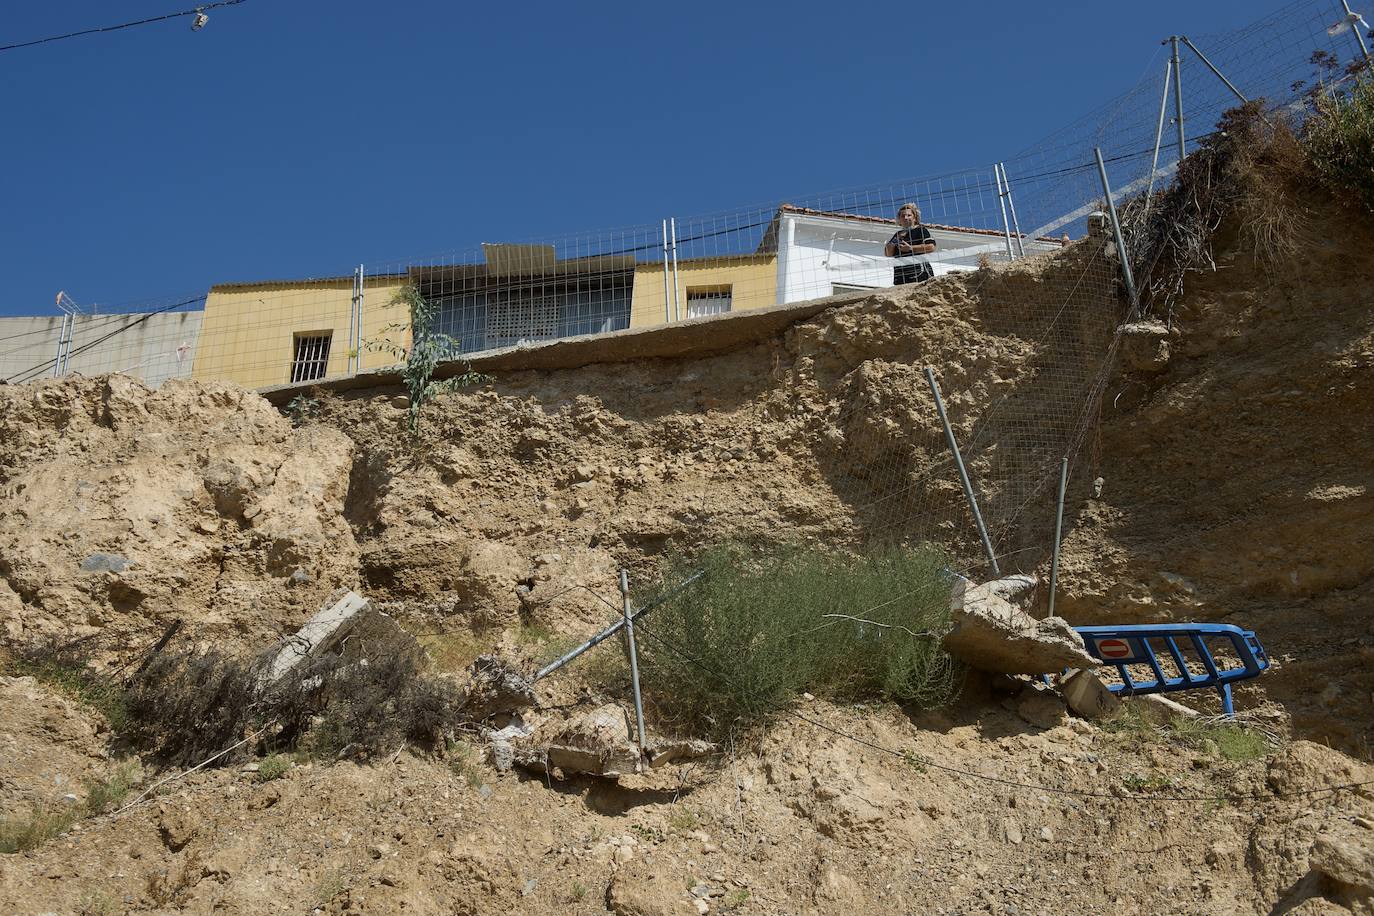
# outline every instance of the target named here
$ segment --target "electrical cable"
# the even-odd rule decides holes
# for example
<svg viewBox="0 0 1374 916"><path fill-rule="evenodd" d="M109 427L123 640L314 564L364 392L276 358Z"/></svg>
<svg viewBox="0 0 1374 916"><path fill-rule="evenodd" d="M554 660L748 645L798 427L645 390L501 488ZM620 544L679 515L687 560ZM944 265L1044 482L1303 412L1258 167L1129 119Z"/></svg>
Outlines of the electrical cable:
<svg viewBox="0 0 1374 916"><path fill-rule="evenodd" d="M0 46L0 52L43 44L91 34L115 31L187 16L203 14L207 10L240 4L246 0L218 0L218 2L209 3L193 9L120 24L89 29L4 46Z"/></svg>

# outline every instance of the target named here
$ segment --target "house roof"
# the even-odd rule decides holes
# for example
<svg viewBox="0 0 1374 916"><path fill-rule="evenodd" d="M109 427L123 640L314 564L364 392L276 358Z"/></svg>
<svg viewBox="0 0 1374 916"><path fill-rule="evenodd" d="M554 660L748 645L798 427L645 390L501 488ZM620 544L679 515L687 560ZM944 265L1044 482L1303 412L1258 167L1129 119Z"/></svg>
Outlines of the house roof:
<svg viewBox="0 0 1374 916"><path fill-rule="evenodd" d="M350 282L356 277L349 275L347 276L337 276L268 280L217 283L210 286L210 292L224 292L255 289L289 287L305 287ZM384 280L403 280L407 275L403 273L366 274L365 281Z"/></svg>
<svg viewBox="0 0 1374 916"><path fill-rule="evenodd" d="M797 206L788 203L784 203L779 206L777 213L765 232L758 249L760 253L777 251L777 228L782 216L788 213L805 216L813 216L896 227L895 219L836 211L829 211ZM926 222L920 224L930 229L1002 238L1006 232L999 230L959 226ZM1041 236L1034 240L1057 243L1061 239Z"/></svg>

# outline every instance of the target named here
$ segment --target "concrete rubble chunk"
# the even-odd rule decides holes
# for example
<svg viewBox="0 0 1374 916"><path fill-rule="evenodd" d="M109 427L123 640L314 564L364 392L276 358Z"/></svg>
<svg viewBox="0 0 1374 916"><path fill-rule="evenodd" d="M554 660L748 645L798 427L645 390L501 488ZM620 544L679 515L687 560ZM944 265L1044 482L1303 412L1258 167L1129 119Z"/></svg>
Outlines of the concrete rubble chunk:
<svg viewBox="0 0 1374 916"><path fill-rule="evenodd" d="M497 715L509 713L534 706L536 701L533 686L527 678L507 663L494 655L481 655L471 665L472 679L468 686L462 711L472 721L481 721Z"/></svg>
<svg viewBox="0 0 1374 916"><path fill-rule="evenodd" d="M1087 653L1082 639L1062 618L1049 618L1039 621L1020 610L998 595L989 582L977 586L961 579L955 585L951 600L951 630L942 638L945 649L972 667L989 673L1022 674L1058 673L1067 668L1095 668L1100 663Z"/></svg>
<svg viewBox="0 0 1374 916"><path fill-rule="evenodd" d="M335 604L318 612L292 636L287 639L267 667L263 680L265 684L275 683L305 660L319 655L337 645L352 629L357 620L359 614L371 608L370 601L350 590Z"/></svg>
<svg viewBox="0 0 1374 916"><path fill-rule="evenodd" d="M680 740L654 739L649 742L646 751L651 768L658 768L679 761L704 758L717 753L719 749L718 745L699 739Z"/></svg>
<svg viewBox="0 0 1374 916"><path fill-rule="evenodd" d="M1101 719L1109 717L1116 712L1120 705L1120 700L1093 671L1080 669L1070 672L1060 684L1060 688L1070 708L1075 714L1088 719Z"/></svg>
<svg viewBox="0 0 1374 916"><path fill-rule="evenodd" d="M606 704L570 718L548 739L529 740L515 749L515 762L525 767L548 770L556 767L564 771L611 777L636 773L642 770L639 749L632 737L626 712L618 705Z"/></svg>

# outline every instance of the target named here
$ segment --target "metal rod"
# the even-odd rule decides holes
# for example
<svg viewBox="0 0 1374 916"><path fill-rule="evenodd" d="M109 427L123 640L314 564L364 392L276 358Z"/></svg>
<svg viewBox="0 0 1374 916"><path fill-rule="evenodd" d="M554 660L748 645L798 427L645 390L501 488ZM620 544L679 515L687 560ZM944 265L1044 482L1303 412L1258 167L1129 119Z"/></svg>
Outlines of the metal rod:
<svg viewBox="0 0 1374 916"><path fill-rule="evenodd" d="M1123 275L1130 304L1133 308L1137 303L1136 290L1127 252L1121 230L1117 212L1112 196L1104 163L1100 148L1095 147L1094 150L1101 182L1106 200L1118 253L1121 261Z"/></svg>
<svg viewBox="0 0 1374 916"><path fill-rule="evenodd" d="M998 165L994 164L994 171L1005 236L1005 243L1009 261L1015 260L1015 256L1012 245L1010 226L1008 219L1006 203L1000 169Z"/></svg>
<svg viewBox="0 0 1374 916"><path fill-rule="evenodd" d="M1020 231L1008 174L1004 163L1000 163L1002 178L1006 191L1006 195L1017 246L1021 257L1025 257L1025 252L1023 238Z"/></svg>
<svg viewBox="0 0 1374 916"><path fill-rule="evenodd" d="M1062 536L1062 522L1066 491L1068 471L1068 457L1063 457L1061 465L1061 478L1058 497L1055 534L1052 562L1049 602L1049 617L1054 615L1057 579Z"/></svg>
<svg viewBox="0 0 1374 916"><path fill-rule="evenodd" d="M350 301L350 321L347 360L347 370L350 375L354 374L354 360L357 347L356 343L357 331L357 306L358 282L357 267L352 273L352 287Z"/></svg>
<svg viewBox="0 0 1374 916"><path fill-rule="evenodd" d="M365 284L366 276L364 264L360 264L358 269L359 273L359 283L357 308L358 324L358 337L355 361L355 374L361 370L361 354L364 342L362 338L364 326L363 322L365 305Z"/></svg>
<svg viewBox="0 0 1374 916"><path fill-rule="evenodd" d="M634 631L632 607L629 590L627 570L621 569L619 575L619 580L622 597L622 606L623 624L627 637L626 641L631 670L632 685L635 708L637 736L641 762L645 759L646 749L643 708L637 661L637 650Z"/></svg>
<svg viewBox="0 0 1374 916"><path fill-rule="evenodd" d="M1362 54L1368 64L1371 60L1370 52L1363 36L1360 31L1361 18L1352 11L1350 6L1348 0L1341 0L1344 9L1346 14L1347 21L1350 26L1358 44Z"/></svg>
<svg viewBox="0 0 1374 916"><path fill-rule="evenodd" d="M1173 65L1171 60L1166 65L1166 77L1162 93L1154 148L1148 186L1145 198L1147 207L1149 207L1156 175L1166 113L1168 96L1172 77Z"/></svg>
<svg viewBox="0 0 1374 916"><path fill-rule="evenodd" d="M949 446L955 460L964 494L971 510L981 540L988 557L988 561L995 576L1000 578L1001 574L997 560L983 521L969 477L958 448L932 368L926 366L925 375L933 395L939 418L943 426Z"/></svg>
<svg viewBox="0 0 1374 916"><path fill-rule="evenodd" d="M574 648L536 673L530 681L536 681L554 672L595 646L617 633L625 624L621 618L580 645ZM699 570L674 588L646 604L632 614L632 619L637 619L656 607L670 600L706 574L704 570Z"/></svg>
<svg viewBox="0 0 1374 916"><path fill-rule="evenodd" d="M1180 163L1185 157L1186 152L1181 84L1182 84L1180 62L1178 51L1178 36L1171 36L1169 40L1172 46L1172 54L1171 61L1174 72L1175 115L1177 130L1177 139Z"/></svg>
<svg viewBox="0 0 1374 916"><path fill-rule="evenodd" d="M671 308L671 302L669 296L669 275L668 222L665 218L662 223L663 280L664 284L665 308L665 323L672 323Z"/></svg>
<svg viewBox="0 0 1374 916"><path fill-rule="evenodd" d="M679 279L675 221L675 217L670 217L669 225L670 230L673 281L672 285L673 293L673 312L675 321L680 321L682 317L680 312L679 293Z"/></svg>
<svg viewBox="0 0 1374 916"><path fill-rule="evenodd" d="M1189 40L1187 36L1180 36L1181 39L1202 61L1227 87L1240 100L1243 105L1249 101L1194 44Z"/></svg>

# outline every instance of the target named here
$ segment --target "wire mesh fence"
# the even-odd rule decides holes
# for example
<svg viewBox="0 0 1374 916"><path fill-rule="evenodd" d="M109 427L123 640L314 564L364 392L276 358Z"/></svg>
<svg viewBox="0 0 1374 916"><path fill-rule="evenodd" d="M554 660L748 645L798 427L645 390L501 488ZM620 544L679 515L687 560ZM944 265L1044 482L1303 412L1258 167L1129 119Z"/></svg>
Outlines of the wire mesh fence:
<svg viewBox="0 0 1374 916"><path fill-rule="evenodd" d="M1116 200L1128 200L1169 181L1181 159L1242 96L1299 106L1305 92L1342 77L1364 53L1341 1L1303 2L1225 34L1163 37L1137 85L1013 156L950 173L807 195L700 216L658 218L640 225L562 237L489 242L427 258L363 262L320 277L218 284L202 297L175 297L121 310L77 311L0 331L0 377L14 384L67 373L126 372L154 384L175 377L231 381L250 387L313 383L393 367L418 334L441 335L454 359L589 334L649 328L844 295L869 296L900 338L902 323L945 322L946 337L916 338L947 396L954 430L975 481L995 551L1033 561L1045 543L1046 520L1061 458L1075 453L1092 422L1125 308L1120 270L1108 237L1089 233L1088 217L1106 201L1095 155L1100 151ZM917 355L904 364L837 382L815 378L832 403L825 417L798 419L839 433L833 443L821 434L817 450L832 449L830 487L869 538L947 542L960 564L975 564L981 554ZM933 279L911 310L892 312L884 291L906 279ZM406 295L423 296L436 316L429 327L412 328ZM916 206L921 235L903 237L899 214L905 204ZM701 321L692 333L717 334L719 325Z"/></svg>

